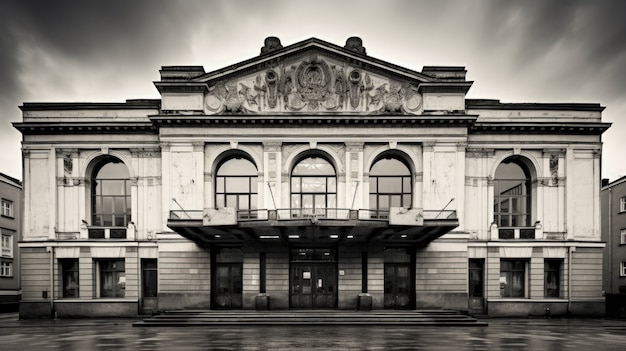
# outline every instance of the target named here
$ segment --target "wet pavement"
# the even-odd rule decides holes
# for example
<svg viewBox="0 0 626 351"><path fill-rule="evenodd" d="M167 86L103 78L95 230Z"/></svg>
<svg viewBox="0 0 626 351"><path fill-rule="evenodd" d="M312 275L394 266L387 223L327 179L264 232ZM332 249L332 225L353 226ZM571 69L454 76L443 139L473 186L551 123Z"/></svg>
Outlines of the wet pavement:
<svg viewBox="0 0 626 351"><path fill-rule="evenodd" d="M555 350L626 350L626 320L590 319L484 319L490 325L481 327L396 327L348 326L344 327L328 326L297 326L277 327L273 326L243 327L132 327L133 319L30 320L19 321L16 314L0 316L0 350L82 350L171 350L175 351L194 350L505 350Z"/></svg>

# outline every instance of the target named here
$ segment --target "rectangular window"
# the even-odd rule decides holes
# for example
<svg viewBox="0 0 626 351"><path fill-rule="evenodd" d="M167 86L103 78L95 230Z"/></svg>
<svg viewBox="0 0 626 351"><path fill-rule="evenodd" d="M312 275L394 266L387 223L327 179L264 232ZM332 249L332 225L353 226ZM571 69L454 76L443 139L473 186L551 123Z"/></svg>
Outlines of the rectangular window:
<svg viewBox="0 0 626 351"><path fill-rule="evenodd" d="M626 212L626 197L621 197L620 200L620 212Z"/></svg>
<svg viewBox="0 0 626 351"><path fill-rule="evenodd" d="M626 261L625 263L624 261L620 263L620 276L625 277L626 275Z"/></svg>
<svg viewBox="0 0 626 351"><path fill-rule="evenodd" d="M96 261L96 268L97 266L99 281L98 279L100 298L110 297L125 297L125 285L126 281L125 276L125 260L112 260L100 260Z"/></svg>
<svg viewBox="0 0 626 351"><path fill-rule="evenodd" d="M469 259L469 276L468 280L469 284L469 297L484 297L484 259Z"/></svg>
<svg viewBox="0 0 626 351"><path fill-rule="evenodd" d="M561 259L545 259L544 264L544 296L556 298L560 297L561 268L563 260Z"/></svg>
<svg viewBox="0 0 626 351"><path fill-rule="evenodd" d="M3 232L1 236L1 250L0 255L3 257L13 258L13 235L9 234L7 234Z"/></svg>
<svg viewBox="0 0 626 351"><path fill-rule="evenodd" d="M626 244L626 228L620 230L620 244Z"/></svg>
<svg viewBox="0 0 626 351"><path fill-rule="evenodd" d="M14 217L13 210L13 202L9 200L5 199L1 199L1 211L2 211L1 215L7 217L13 218Z"/></svg>
<svg viewBox="0 0 626 351"><path fill-rule="evenodd" d="M0 262L0 277L12 277L13 275L12 266L12 262L8 261L4 261Z"/></svg>
<svg viewBox="0 0 626 351"><path fill-rule="evenodd" d="M500 297L508 297L517 298L526 296L526 272L527 260L511 259L502 259L500 263Z"/></svg>
<svg viewBox="0 0 626 351"><path fill-rule="evenodd" d="M62 278L62 296L66 298L79 298L79 266L78 259L61 259L60 262Z"/></svg>

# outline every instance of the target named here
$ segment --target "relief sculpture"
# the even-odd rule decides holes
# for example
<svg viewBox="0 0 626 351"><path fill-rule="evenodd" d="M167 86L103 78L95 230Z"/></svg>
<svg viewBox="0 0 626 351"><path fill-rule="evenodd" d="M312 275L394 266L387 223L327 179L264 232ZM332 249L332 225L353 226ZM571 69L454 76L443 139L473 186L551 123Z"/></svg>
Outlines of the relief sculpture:
<svg viewBox="0 0 626 351"><path fill-rule="evenodd" d="M207 114L226 113L253 114L267 112L295 112L332 111L361 112L369 114L391 113L396 114L420 114L422 106L422 98L415 85L391 80L371 74L345 64L330 64L323 59L313 55L294 65L281 65L264 71L246 79L225 81L214 83L205 98L205 110Z"/></svg>

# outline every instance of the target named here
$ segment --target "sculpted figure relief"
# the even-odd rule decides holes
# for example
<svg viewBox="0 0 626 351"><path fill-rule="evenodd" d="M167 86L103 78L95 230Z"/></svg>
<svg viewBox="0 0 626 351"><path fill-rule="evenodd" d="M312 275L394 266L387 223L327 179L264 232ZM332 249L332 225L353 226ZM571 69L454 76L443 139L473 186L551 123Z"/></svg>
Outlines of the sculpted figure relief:
<svg viewBox="0 0 626 351"><path fill-rule="evenodd" d="M416 86L379 77L375 78L359 69L342 64L338 65L331 65L317 56L311 56L298 64L289 66L285 65L269 69L251 78L219 82L210 87L205 99L205 110L206 114L225 113L253 113L292 111L298 112L329 111L363 112L371 114L384 113L396 113L419 114L422 106L422 98Z"/></svg>

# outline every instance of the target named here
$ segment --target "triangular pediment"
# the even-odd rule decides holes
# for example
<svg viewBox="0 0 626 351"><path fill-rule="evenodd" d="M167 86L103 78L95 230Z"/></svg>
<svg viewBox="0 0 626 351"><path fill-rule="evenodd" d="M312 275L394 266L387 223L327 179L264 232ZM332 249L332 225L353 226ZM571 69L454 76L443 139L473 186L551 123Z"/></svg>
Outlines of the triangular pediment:
<svg viewBox="0 0 626 351"><path fill-rule="evenodd" d="M267 41L259 56L221 69L206 73L202 72L186 79L186 86L205 86L203 112L208 115L240 113L249 114L315 113L366 114L400 114L417 115L423 113L423 94L420 87L465 82L463 69L463 79L440 79L436 76L408 69L368 56L358 40L356 45L342 47L314 38L285 47ZM168 82L169 87L176 82Z"/></svg>

